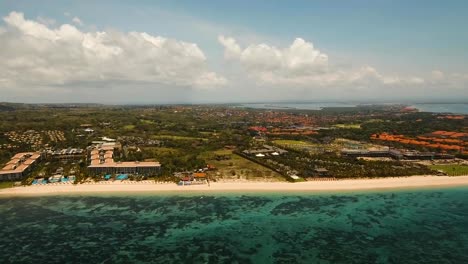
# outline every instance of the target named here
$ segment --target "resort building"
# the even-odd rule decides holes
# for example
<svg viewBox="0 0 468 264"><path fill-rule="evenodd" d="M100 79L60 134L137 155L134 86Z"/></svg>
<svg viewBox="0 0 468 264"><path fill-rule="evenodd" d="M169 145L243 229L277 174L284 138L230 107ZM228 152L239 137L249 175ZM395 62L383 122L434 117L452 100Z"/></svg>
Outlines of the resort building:
<svg viewBox="0 0 468 264"><path fill-rule="evenodd" d="M36 164L41 157L41 154L38 152L27 152L25 153L19 153L12 157L10 161L0 170L0 181L11 180L20 180L29 173Z"/></svg>
<svg viewBox="0 0 468 264"><path fill-rule="evenodd" d="M342 149L341 151L341 155L343 156L356 158L357 157L396 157L396 156L400 157L401 155L399 152L391 151L388 149L369 150L367 149Z"/></svg>
<svg viewBox="0 0 468 264"><path fill-rule="evenodd" d="M256 155L260 154L264 156L267 154L269 154L275 156L287 153L287 151L283 149L276 147L268 145L263 145L263 148L259 148L255 149L244 150L243 153L249 155Z"/></svg>
<svg viewBox="0 0 468 264"><path fill-rule="evenodd" d="M86 153L83 149L77 148L66 148L68 149L54 150L50 150L46 152L47 158L71 160L79 159L84 158L84 157Z"/></svg>
<svg viewBox="0 0 468 264"><path fill-rule="evenodd" d="M117 143L106 143L95 146L90 152L90 164L88 167L89 172L92 174L128 174L151 175L156 175L160 173L161 165L159 162L141 162L137 161L127 162L116 162L113 156L114 152L114 148L116 148L120 145Z"/></svg>
<svg viewBox="0 0 468 264"><path fill-rule="evenodd" d="M363 149L357 150L343 149L340 154L345 157L350 157L354 158L363 157L379 157L383 158L385 157L392 158L398 160L423 160L446 159L453 159L456 157L453 155L441 153L429 152L412 151L408 150L386 149Z"/></svg>

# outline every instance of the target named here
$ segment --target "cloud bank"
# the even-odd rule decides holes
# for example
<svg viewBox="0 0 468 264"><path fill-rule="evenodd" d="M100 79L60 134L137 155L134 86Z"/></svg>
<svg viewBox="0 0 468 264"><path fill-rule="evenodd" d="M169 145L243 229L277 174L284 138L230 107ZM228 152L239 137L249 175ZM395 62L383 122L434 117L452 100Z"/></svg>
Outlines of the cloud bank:
<svg viewBox="0 0 468 264"><path fill-rule="evenodd" d="M120 81L130 83L140 83L178 87L199 88L215 87L226 84L227 80L223 77L208 69L207 64L207 59L203 51L194 43L190 43L148 34L144 32L92 31L83 31L70 24L64 24L52 29L52 23L47 24L32 20L25 19L22 13L12 12L3 19L6 27L0 28L0 88L18 89L25 88L32 91L31 87L66 86L71 84L82 86L91 83L95 85L100 83ZM82 21L75 16L72 21L78 25L83 25Z"/></svg>
<svg viewBox="0 0 468 264"><path fill-rule="evenodd" d="M386 74L372 66L337 63L332 55L327 54L316 47L313 43L298 37L285 47L277 47L268 43L253 43L252 38L246 39L241 37L247 44L241 44L233 37L218 35L218 46L215 39L205 45L215 44L214 50L207 50L209 56L194 42L187 42L136 31L126 32L115 30L95 30L93 25L88 25L79 18L66 12L65 16L70 24L61 24L50 18L38 17L34 20L25 18L24 13L12 12L4 17L0 29L0 101L8 100L36 102L39 95L40 101L57 102L63 101L86 102L216 102L296 100L373 100L427 98L433 99L444 98L467 99L468 89L468 74L445 72L437 69L426 74ZM224 58L217 56L216 46L224 52Z"/></svg>

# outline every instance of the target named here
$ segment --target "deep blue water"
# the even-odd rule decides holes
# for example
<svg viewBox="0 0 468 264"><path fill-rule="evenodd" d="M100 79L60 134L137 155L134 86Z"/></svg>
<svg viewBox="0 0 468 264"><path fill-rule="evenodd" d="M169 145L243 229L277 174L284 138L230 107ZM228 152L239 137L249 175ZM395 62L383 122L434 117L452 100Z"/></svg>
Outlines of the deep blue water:
<svg viewBox="0 0 468 264"><path fill-rule="evenodd" d="M452 188L439 190L389 191L376 193L280 194L228 194L204 196L200 194L178 196L160 195L68 196L0 198L0 263L468 263L468 188Z"/></svg>

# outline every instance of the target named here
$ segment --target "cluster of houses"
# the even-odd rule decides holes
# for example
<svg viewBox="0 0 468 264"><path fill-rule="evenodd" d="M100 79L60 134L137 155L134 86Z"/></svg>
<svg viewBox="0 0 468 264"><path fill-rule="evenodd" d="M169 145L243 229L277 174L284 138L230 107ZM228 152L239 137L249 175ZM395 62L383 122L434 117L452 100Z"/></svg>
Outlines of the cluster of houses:
<svg viewBox="0 0 468 264"><path fill-rule="evenodd" d="M300 124L303 126L311 126L315 125L317 121L315 117L305 114L301 114L291 113L279 111L266 111L258 114L256 120L260 122L283 124Z"/></svg>
<svg viewBox="0 0 468 264"><path fill-rule="evenodd" d="M260 126L253 126L248 129L251 135L256 136L268 135L270 136L293 135L311 135L318 134L317 130L319 130L317 128L308 126L289 126L284 128L274 127L270 127L268 128Z"/></svg>
<svg viewBox="0 0 468 264"><path fill-rule="evenodd" d="M188 172L190 171L184 172L180 172L174 173L174 176L180 179L178 185L183 185L181 186L188 185L196 185L207 184L208 180L206 172L207 168L203 169L201 169L197 171L193 172Z"/></svg>
<svg viewBox="0 0 468 264"><path fill-rule="evenodd" d="M14 144L6 143L2 144L0 144L0 149L11 149L18 148L19 146Z"/></svg>
<svg viewBox="0 0 468 264"><path fill-rule="evenodd" d="M26 144L30 145L34 148L35 147L39 147L43 145L44 141L43 134L52 142L61 142L66 140L65 137L64 132L59 130L47 130L43 131L29 130L22 133L14 131L4 133L5 137L6 135L10 141L15 142L21 144Z"/></svg>
<svg viewBox="0 0 468 264"><path fill-rule="evenodd" d="M17 143L24 144L28 144L32 146L33 148L36 147L40 146L43 144L43 140L42 135L37 131L33 130L29 130L22 133L16 132L17 131L12 131L4 133L4 135L8 137L9 140Z"/></svg>
<svg viewBox="0 0 468 264"><path fill-rule="evenodd" d="M415 137L415 138L402 135L388 134L389 133L373 134L371 137L372 140L386 141L391 142L396 142L401 144L417 146L423 148L430 149L434 149L446 152L461 153L468 153L467 146L468 148L468 133L464 133L451 131L436 131L431 133Z"/></svg>
<svg viewBox="0 0 468 264"><path fill-rule="evenodd" d="M64 133L63 131L55 130L46 130L48 131L44 131L44 132L49 138L51 142L61 142L66 140L65 137Z"/></svg>

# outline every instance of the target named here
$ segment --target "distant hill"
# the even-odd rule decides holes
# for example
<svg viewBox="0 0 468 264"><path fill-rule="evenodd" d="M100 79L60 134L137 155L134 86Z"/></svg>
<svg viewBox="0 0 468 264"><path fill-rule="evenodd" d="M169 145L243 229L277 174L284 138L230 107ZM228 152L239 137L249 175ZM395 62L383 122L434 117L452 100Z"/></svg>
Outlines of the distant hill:
<svg viewBox="0 0 468 264"><path fill-rule="evenodd" d="M34 104L16 103L4 102L0 102L0 112L5 111L12 111L24 109L28 109L49 108L69 108L100 107L105 105L93 103L58 103L54 104L52 103Z"/></svg>
<svg viewBox="0 0 468 264"><path fill-rule="evenodd" d="M22 109L25 108L25 104L19 103L14 103L0 102L0 112L5 111L14 111L18 109Z"/></svg>

